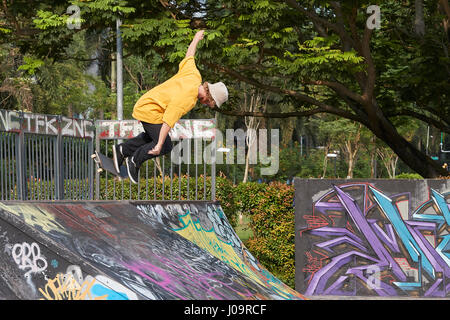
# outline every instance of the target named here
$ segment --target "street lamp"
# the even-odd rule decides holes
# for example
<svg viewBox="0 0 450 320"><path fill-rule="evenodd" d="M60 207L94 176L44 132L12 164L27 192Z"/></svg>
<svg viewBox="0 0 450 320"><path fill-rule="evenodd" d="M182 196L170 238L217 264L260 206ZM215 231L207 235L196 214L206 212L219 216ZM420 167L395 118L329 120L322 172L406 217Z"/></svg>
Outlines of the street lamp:
<svg viewBox="0 0 450 320"><path fill-rule="evenodd" d="M335 179L337 177L336 172L336 159L338 155L339 151L333 151L333 153L328 153L327 156L329 158L333 158L334 160L333 159L334 165L334 175Z"/></svg>
<svg viewBox="0 0 450 320"><path fill-rule="evenodd" d="M223 152L224 154L228 154L230 151L231 153L231 149L229 149L231 148L221 147L217 149L217 152ZM236 167L233 161L233 183L235 186L236 182ZM228 173L228 168L227 171Z"/></svg>

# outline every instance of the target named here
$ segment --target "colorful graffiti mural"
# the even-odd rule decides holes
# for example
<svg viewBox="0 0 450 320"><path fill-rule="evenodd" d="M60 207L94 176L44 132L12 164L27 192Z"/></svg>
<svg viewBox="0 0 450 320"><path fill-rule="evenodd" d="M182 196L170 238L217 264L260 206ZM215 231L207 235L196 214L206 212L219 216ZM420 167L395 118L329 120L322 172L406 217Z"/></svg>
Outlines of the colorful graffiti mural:
<svg viewBox="0 0 450 320"><path fill-rule="evenodd" d="M182 226L173 230L200 247L204 249L239 272L242 273L259 284L270 288L280 296L287 300L300 295L272 275L262 266L257 261L245 247L233 230L220 207L212 204L207 207L209 220L213 222L213 226L209 230L205 230L198 219L194 221L189 208L185 208L186 213L183 215L179 215L179 220Z"/></svg>
<svg viewBox="0 0 450 320"><path fill-rule="evenodd" d="M302 295L283 284L264 269L244 247L229 224L219 205L209 202L175 203L171 202L85 201L68 202L20 202L0 203L0 299L89 300L206 300L303 299Z"/></svg>
<svg viewBox="0 0 450 320"><path fill-rule="evenodd" d="M296 248L297 252L296 265L296 289L308 295L412 296L437 297L450 297L450 226L450 190L445 186L438 190L421 181L405 182L403 190L397 191L402 187L386 188L388 182L350 182L333 184L328 190L320 190L310 181L308 188L312 188L316 198L309 206L312 210L296 206Z"/></svg>

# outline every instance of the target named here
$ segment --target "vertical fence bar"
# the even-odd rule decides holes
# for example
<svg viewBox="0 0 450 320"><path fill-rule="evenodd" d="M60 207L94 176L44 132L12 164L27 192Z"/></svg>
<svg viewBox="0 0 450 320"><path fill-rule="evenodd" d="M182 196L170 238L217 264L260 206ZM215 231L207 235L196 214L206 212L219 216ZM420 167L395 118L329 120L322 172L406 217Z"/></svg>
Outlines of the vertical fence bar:
<svg viewBox="0 0 450 320"><path fill-rule="evenodd" d="M206 200L207 189L206 186L206 164L207 162L204 156L206 153L205 154L206 146L206 141L202 139L202 151L203 169L203 200Z"/></svg>
<svg viewBox="0 0 450 320"><path fill-rule="evenodd" d="M94 144L94 140L91 138L90 140L89 138L88 149L88 164L89 162L88 169L89 174L88 172L89 178L88 176L89 182L89 200L94 200L94 164L91 158L91 156L94 152L94 147L93 149Z"/></svg>
<svg viewBox="0 0 450 320"><path fill-rule="evenodd" d="M55 187L56 187L54 179L54 174L55 158L53 157L54 151L54 137L50 137L49 142L49 152L48 150L49 157L49 161L50 171L49 169L50 176L51 196L51 200L55 200L56 198Z"/></svg>
<svg viewBox="0 0 450 320"><path fill-rule="evenodd" d="M212 143L211 141L212 146L211 151L211 177L211 199L212 201L216 201L216 157L217 141L215 137L214 137Z"/></svg>
<svg viewBox="0 0 450 320"><path fill-rule="evenodd" d="M192 140L188 139L188 144L187 151L188 149L187 164L187 200L190 200L190 171L191 153L191 141Z"/></svg>
<svg viewBox="0 0 450 320"><path fill-rule="evenodd" d="M96 169L95 174L95 199L98 200L100 199L100 175L98 171ZM96 126L95 144L95 148L96 150L100 150L100 130L99 126ZM94 152L91 153L94 154Z"/></svg>
<svg viewBox="0 0 450 320"><path fill-rule="evenodd" d="M0 152L2 163L1 167L0 176L2 191L2 200L6 200L6 181L5 177L6 167L6 159L7 161L6 155L5 140L6 134L2 132L0 136L1 137L0 142L1 148Z"/></svg>
<svg viewBox="0 0 450 320"><path fill-rule="evenodd" d="M140 191L141 187L140 182L141 181L140 177L141 169L139 172L138 183L137 190L138 188L137 195L137 199L140 200Z"/></svg>
<svg viewBox="0 0 450 320"><path fill-rule="evenodd" d="M145 199L148 200L148 165L149 161L146 161L146 174L145 172L146 178L146 189L145 193L146 193Z"/></svg>
<svg viewBox="0 0 450 320"><path fill-rule="evenodd" d="M157 165L156 160L156 158L154 158L152 159L154 166L154 176L153 174L154 178L154 200L156 200L156 163Z"/></svg>
<svg viewBox="0 0 450 320"><path fill-rule="evenodd" d="M3 132L0 132L0 147L1 145L0 152L0 189L0 199L3 200L4 200L4 191L3 178L4 164L3 157L4 159L3 150L4 152L3 143Z"/></svg>
<svg viewBox="0 0 450 320"><path fill-rule="evenodd" d="M35 181L34 176L35 178L34 167L34 155L32 151L32 142L33 136L31 135L27 135L28 158L29 162L28 170L29 182L29 186L30 190L29 195L29 200L34 200L35 198Z"/></svg>
<svg viewBox="0 0 450 320"><path fill-rule="evenodd" d="M8 177L8 196L9 194L8 200L11 200L12 198L11 185L11 161L12 157L11 150L10 133L7 134L8 141L7 146L8 144L8 171L7 169Z"/></svg>
<svg viewBox="0 0 450 320"><path fill-rule="evenodd" d="M178 191L179 189L178 196L178 200L181 200L181 188L182 172L182 164L181 159L179 159L178 163ZM182 143L181 141L178 143ZM180 158L182 157L180 154Z"/></svg>
<svg viewBox="0 0 450 320"><path fill-rule="evenodd" d="M162 162L161 166L162 176L162 200L165 200L165 158L164 156L160 157L160 158Z"/></svg>
<svg viewBox="0 0 450 320"><path fill-rule="evenodd" d="M49 178L48 173L48 159L47 155L48 143L48 136L42 136L43 142L43 161L44 181L44 190L45 200L48 200L49 198L49 186L48 182Z"/></svg>
<svg viewBox="0 0 450 320"><path fill-rule="evenodd" d="M170 200L173 200L173 163L172 154L170 154Z"/></svg>
<svg viewBox="0 0 450 320"><path fill-rule="evenodd" d="M3 136L2 142L3 146L4 153L3 154L4 158L3 175L2 173L4 184L4 199L7 200L8 198L8 191L7 193L8 187L8 179L7 175L8 171L8 162L9 160L7 152L7 137L8 133L5 133Z"/></svg>
<svg viewBox="0 0 450 320"><path fill-rule="evenodd" d="M69 146L68 147L69 142L69 138L63 138L64 152L64 157L65 161L64 162L65 168L64 181L63 179L64 185L64 198L70 198L69 193L70 195L70 184L71 186L70 176L71 172L70 167Z"/></svg>
<svg viewBox="0 0 450 320"><path fill-rule="evenodd" d="M63 156L65 155L65 146L62 135L62 131L59 125L58 132L56 138L54 152L54 157L56 160L56 200L64 200L65 184L66 166L64 165L68 162L63 160ZM61 116L58 116L57 119L58 123L61 123Z"/></svg>
<svg viewBox="0 0 450 320"><path fill-rule="evenodd" d="M74 155L73 151L74 147L74 142L72 137L68 137L69 143L67 144L71 147L67 149L69 162L68 168L69 172L69 182L70 188L69 186L70 194L70 199L76 200L73 192L73 187L74 180L73 182L74 170Z"/></svg>
<svg viewBox="0 0 450 320"><path fill-rule="evenodd" d="M25 200L27 196L26 183L26 177L25 173L26 165L25 153L24 138L24 134L22 130L16 136L16 156L17 180L18 200Z"/></svg>
<svg viewBox="0 0 450 320"><path fill-rule="evenodd" d="M109 172L105 171L105 200L109 199L108 198L108 173ZM105 140L105 155L108 156L108 140Z"/></svg>
<svg viewBox="0 0 450 320"><path fill-rule="evenodd" d="M77 200L82 199L82 182L81 178L82 172L82 161L81 144L81 140L75 138L75 139L77 146L77 164L76 162L77 168Z"/></svg>

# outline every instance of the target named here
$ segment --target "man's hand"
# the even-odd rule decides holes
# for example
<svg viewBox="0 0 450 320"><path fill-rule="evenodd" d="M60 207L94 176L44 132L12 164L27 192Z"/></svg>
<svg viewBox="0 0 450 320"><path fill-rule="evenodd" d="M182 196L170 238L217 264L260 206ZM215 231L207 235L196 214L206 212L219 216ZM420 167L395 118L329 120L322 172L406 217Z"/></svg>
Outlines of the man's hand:
<svg viewBox="0 0 450 320"><path fill-rule="evenodd" d="M161 151L162 147L160 145L156 145L152 150L148 151L148 154L153 155L159 155Z"/></svg>
<svg viewBox="0 0 450 320"><path fill-rule="evenodd" d="M203 39L204 37L204 30L201 30L199 31L195 34L194 39L198 39L199 41Z"/></svg>
<svg viewBox="0 0 450 320"><path fill-rule="evenodd" d="M196 50L198 43L198 42L202 40L204 36L204 30L199 30L195 35L192 41L187 50L186 55L185 57L194 56L195 56Z"/></svg>
<svg viewBox="0 0 450 320"><path fill-rule="evenodd" d="M163 146L170 130L171 128L167 123L163 122L160 132L158 141L154 148L152 150L148 151L148 154L152 155L156 155L156 156L160 154Z"/></svg>

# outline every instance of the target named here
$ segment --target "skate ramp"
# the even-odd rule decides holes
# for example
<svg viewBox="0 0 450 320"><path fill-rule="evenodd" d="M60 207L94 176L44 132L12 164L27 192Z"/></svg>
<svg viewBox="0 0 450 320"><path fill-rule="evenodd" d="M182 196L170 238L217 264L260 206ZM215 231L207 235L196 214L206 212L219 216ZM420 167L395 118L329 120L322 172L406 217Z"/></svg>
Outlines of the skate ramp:
<svg viewBox="0 0 450 320"><path fill-rule="evenodd" d="M302 295L285 285L266 270L243 245L230 225L219 204L210 202L180 202L82 201L64 202L0 202L0 299L47 300L63 299L68 300L206 300L305 299Z"/></svg>

